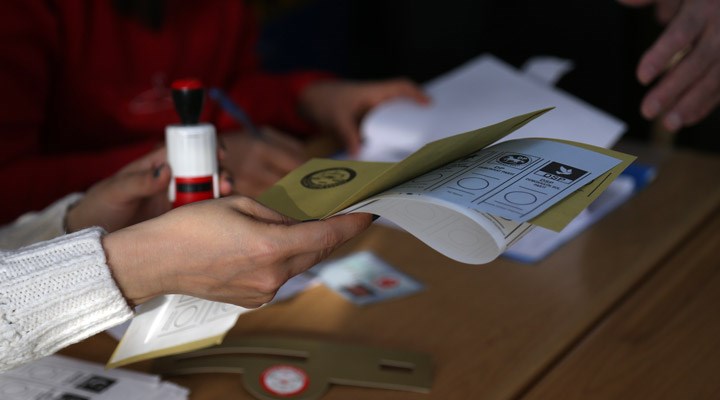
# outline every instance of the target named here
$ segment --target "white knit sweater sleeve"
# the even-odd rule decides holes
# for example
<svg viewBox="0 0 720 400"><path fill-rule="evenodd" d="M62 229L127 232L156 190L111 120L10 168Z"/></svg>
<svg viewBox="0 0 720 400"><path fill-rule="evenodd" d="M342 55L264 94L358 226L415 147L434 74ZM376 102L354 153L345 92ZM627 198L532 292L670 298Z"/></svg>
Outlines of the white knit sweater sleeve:
<svg viewBox="0 0 720 400"><path fill-rule="evenodd" d="M0 251L0 371L9 369L20 364L51 354L65 347L130 319L133 313L112 278L101 242L104 231L100 228L91 228L12 251Z"/></svg>
<svg viewBox="0 0 720 400"><path fill-rule="evenodd" d="M64 222L68 208L84 196L80 193L73 193L62 198L44 209L40 211L29 212L19 217L12 223L4 226L0 226L0 249L16 249L28 245L61 236L65 233Z"/></svg>

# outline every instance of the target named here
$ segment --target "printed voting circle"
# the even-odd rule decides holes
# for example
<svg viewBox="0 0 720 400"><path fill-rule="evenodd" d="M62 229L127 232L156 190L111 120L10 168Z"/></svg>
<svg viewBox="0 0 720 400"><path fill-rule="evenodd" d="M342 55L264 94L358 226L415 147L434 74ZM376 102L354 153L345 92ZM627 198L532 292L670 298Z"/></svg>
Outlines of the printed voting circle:
<svg viewBox="0 0 720 400"><path fill-rule="evenodd" d="M203 324L217 319L222 318L235 312L236 307L228 304L216 302L209 302L191 296L181 295L174 298L169 307L169 315L156 336L160 337L173 334L177 332L194 328Z"/></svg>
<svg viewBox="0 0 720 400"><path fill-rule="evenodd" d="M514 192L509 192L504 195L505 200L512 204L521 205L529 205L535 203L539 199L533 194L528 192L518 191L512 191Z"/></svg>
<svg viewBox="0 0 720 400"><path fill-rule="evenodd" d="M476 177L466 177L468 178L463 178L457 181L457 185L462 188L470 190L481 190L487 188L490 184L487 179Z"/></svg>

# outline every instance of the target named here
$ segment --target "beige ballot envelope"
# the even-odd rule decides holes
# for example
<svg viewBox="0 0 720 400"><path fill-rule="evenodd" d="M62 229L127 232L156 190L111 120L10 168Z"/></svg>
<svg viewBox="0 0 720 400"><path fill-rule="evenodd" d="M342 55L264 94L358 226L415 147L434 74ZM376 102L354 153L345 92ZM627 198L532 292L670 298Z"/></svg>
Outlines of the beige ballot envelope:
<svg viewBox="0 0 720 400"><path fill-rule="evenodd" d="M555 139L524 138L489 146L553 108L546 108L511 118L496 124L429 143L400 162L394 163L325 159L313 159L290 173L258 198L261 203L279 212L299 220L325 219L334 215L352 212L365 212L382 216L414 235L431 247L452 259L469 264L483 264L491 261L536 224L558 232L593 201L636 157L591 145Z"/></svg>

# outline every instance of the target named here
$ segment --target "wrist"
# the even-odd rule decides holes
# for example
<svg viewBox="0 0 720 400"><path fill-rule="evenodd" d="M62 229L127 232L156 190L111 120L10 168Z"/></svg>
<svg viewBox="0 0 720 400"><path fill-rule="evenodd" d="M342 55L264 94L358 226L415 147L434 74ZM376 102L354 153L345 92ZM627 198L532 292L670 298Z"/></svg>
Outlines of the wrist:
<svg viewBox="0 0 720 400"><path fill-rule="evenodd" d="M131 307L141 304L159 295L164 294L161 286L162 279L158 276L159 264L153 260L155 252L149 251L148 245L150 241L140 239L131 227L103 236L102 245L105 251L108 266L116 284Z"/></svg>
<svg viewBox="0 0 720 400"><path fill-rule="evenodd" d="M80 198L67 205L65 213L63 220L63 229L65 233L72 233L78 231L83 228L81 223L78 222L79 220L78 214L79 210L77 206L82 202L82 198Z"/></svg>

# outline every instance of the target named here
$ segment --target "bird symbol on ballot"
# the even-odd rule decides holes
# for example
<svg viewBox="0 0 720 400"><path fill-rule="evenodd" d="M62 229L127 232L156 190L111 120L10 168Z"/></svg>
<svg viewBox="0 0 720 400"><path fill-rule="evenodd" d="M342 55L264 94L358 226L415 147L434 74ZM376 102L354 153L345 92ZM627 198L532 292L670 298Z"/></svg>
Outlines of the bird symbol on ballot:
<svg viewBox="0 0 720 400"><path fill-rule="evenodd" d="M556 171L556 174L561 175L571 175L573 171L572 168L567 168L561 165L558 171Z"/></svg>
<svg viewBox="0 0 720 400"><path fill-rule="evenodd" d="M510 163L517 164L521 164L525 162L525 160L519 157L515 156L507 156L504 160L505 162Z"/></svg>

